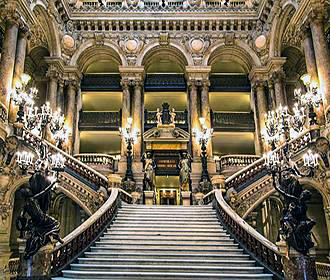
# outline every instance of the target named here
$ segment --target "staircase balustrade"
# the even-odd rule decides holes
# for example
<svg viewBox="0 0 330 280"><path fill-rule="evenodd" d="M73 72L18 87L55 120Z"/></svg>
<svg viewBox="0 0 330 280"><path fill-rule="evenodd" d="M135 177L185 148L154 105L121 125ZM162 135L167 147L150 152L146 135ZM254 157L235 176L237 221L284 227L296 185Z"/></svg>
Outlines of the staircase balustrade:
<svg viewBox="0 0 330 280"><path fill-rule="evenodd" d="M220 172L227 168L247 166L253 163L257 160L261 158L260 157L255 155L227 155L220 157L219 160L215 160L217 168L217 172Z"/></svg>
<svg viewBox="0 0 330 280"><path fill-rule="evenodd" d="M213 201L213 206L216 210L218 218L226 229L240 245L245 250L261 265L265 267L265 269L274 274L275 279L285 280L284 275L282 261L282 257L279 252L277 246L265 238L243 220L225 201L222 195L222 190L214 190L204 197L204 204L207 204Z"/></svg>
<svg viewBox="0 0 330 280"><path fill-rule="evenodd" d="M248 166L239 171L226 179L225 186L226 190L233 188L238 192L243 190L250 185L268 174L265 164L265 158L261 158ZM297 154L303 150L308 147L308 146L315 137L315 130L309 130L301 134L296 138L292 140L288 143L289 152L293 154ZM283 144L273 151L278 154L284 148L286 144Z"/></svg>
<svg viewBox="0 0 330 280"><path fill-rule="evenodd" d="M79 175L75 178L82 180L86 184L86 180L91 183L94 189L97 190L101 187L108 188L108 181L106 177L100 173L89 167L85 164L74 158L52 144L44 140L32 133L28 131L24 131L24 141L29 145L35 149L42 143L47 145L50 153L60 153L66 159L65 164L66 166L65 171L71 175ZM72 170L74 173L76 174L72 174Z"/></svg>
<svg viewBox="0 0 330 280"><path fill-rule="evenodd" d="M318 277L318 280L326 280L330 279L330 264L328 263L326 263L316 262L316 269Z"/></svg>
<svg viewBox="0 0 330 280"><path fill-rule="evenodd" d="M81 225L64 238L64 243L57 245L52 254L51 272L52 276L57 274L85 252L101 235L115 218L122 199L127 203L131 203L132 197L127 193L119 189L113 188L110 196L106 202L101 206L99 210L95 213Z"/></svg>
<svg viewBox="0 0 330 280"><path fill-rule="evenodd" d="M73 157L85 164L89 165L101 165L112 171L114 171L114 165L115 160L113 156L105 154L83 153L85 154L77 154Z"/></svg>

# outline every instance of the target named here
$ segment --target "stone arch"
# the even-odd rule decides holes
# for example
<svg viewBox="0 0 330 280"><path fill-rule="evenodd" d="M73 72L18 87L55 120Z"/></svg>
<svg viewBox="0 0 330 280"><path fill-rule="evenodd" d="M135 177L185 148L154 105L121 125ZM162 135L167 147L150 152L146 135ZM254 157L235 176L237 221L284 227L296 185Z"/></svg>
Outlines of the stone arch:
<svg viewBox="0 0 330 280"><path fill-rule="evenodd" d="M216 61L221 59L224 60L231 60L241 65L248 74L253 67L261 67L261 62L258 56L248 45L241 41L237 40L234 45L227 46L223 41L219 43L212 46L205 55L204 65L212 65Z"/></svg>
<svg viewBox="0 0 330 280"><path fill-rule="evenodd" d="M312 187L318 191L321 195L323 199L324 207L330 207L330 198L326 191L325 190L322 184L310 178L304 178L306 177L299 179L299 181L302 185L306 185ZM268 190L262 193L262 195L257 199L256 199L254 203L250 205L250 207L243 213L242 218L244 219L257 207L266 199L273 195L276 191L272 186L271 187L269 182L269 187L265 186L264 187L264 188L268 188Z"/></svg>
<svg viewBox="0 0 330 280"><path fill-rule="evenodd" d="M91 39L82 44L76 51L73 55L70 61L69 66L77 66L83 73L87 69L88 65L100 59L108 59L113 61L121 65L128 66L124 56L121 53L117 46L109 40L105 40L103 46L95 46L95 40Z"/></svg>
<svg viewBox="0 0 330 280"><path fill-rule="evenodd" d="M296 11L296 7L294 3L290 0L288 0L283 4L282 9L282 11L279 18L276 18L273 23L272 28L270 43L269 57L273 57L281 55L282 40L286 29L288 28L291 18L290 14L294 13Z"/></svg>
<svg viewBox="0 0 330 280"><path fill-rule="evenodd" d="M59 36L58 29L47 11L43 5L39 3L37 3L33 8L33 12L36 14L37 18L44 29L46 38L47 38L48 48L49 51L51 56L60 57L61 55L61 45Z"/></svg>
<svg viewBox="0 0 330 280"><path fill-rule="evenodd" d="M180 45L175 43L170 43L169 45L165 46L160 45L158 42L154 42L154 43L147 45L144 49L142 53L138 56L136 64L138 66L145 66L145 68L147 68L156 56L160 56L161 54L165 54L170 56L174 58L178 63L183 70L184 71L185 70L185 66L190 66L194 65L191 56L187 54L187 53L184 48Z"/></svg>

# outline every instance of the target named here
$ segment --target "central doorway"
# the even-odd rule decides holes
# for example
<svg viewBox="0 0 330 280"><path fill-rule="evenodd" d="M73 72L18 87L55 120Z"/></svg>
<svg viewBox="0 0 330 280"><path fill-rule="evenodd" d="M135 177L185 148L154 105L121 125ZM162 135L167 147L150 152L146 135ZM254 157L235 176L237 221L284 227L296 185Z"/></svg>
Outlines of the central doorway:
<svg viewBox="0 0 330 280"><path fill-rule="evenodd" d="M156 204L159 205L180 205L180 195L181 197L180 189L179 176L171 176L165 175L167 176L156 176L155 184L156 192Z"/></svg>

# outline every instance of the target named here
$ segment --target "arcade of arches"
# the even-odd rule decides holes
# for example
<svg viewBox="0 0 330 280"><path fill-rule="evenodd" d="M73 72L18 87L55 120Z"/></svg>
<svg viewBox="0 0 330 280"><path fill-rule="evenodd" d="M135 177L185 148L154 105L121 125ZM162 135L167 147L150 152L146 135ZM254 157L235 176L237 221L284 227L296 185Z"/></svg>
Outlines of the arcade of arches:
<svg viewBox="0 0 330 280"><path fill-rule="evenodd" d="M112 0L56 0L52 1L0 0L0 123L0 136L4 141L12 132L17 110L11 97L11 90L23 73L28 73L39 92L36 106L49 101L52 109L61 108L70 131L68 144L63 148L66 152L106 176L110 182L120 181L125 175L127 164L127 146L118 128L127 126L129 117L133 119L132 128L139 132L133 147L133 171L135 183L135 192L141 195L136 199L143 204L145 153L150 151L156 164L154 187L156 204L183 205L178 165L184 151L192 156L188 203L196 204L202 170L200 145L193 130L201 130L200 118L204 118L206 126L213 129L213 137L207 142L208 170L211 181L224 180L256 160L270 149L263 137L265 114L281 105L291 108L295 102L294 89L303 87L300 77L307 72L318 83L322 97L322 105L317 113L322 136L329 138L330 78L330 41L329 0L228 0L230 6L225 6L222 1L184 1L197 3L187 9L182 2L174 0L163 1L165 6L157 8L157 17L150 12L157 1L131 1L127 9ZM0 265L4 265L9 257L18 256L17 233L14 222L23 203L17 192L19 177L0 167ZM312 233L318 259L326 263L330 255L330 200L329 171L322 177L315 178L305 185L313 194L309 209L309 216L318 222ZM276 243L280 217L283 205L279 194L273 191L261 192L256 187L257 202L248 206L243 218L269 240ZM61 236L64 237L93 214L79 202L76 195L68 196L66 192L59 191L52 194L51 214L61 222ZM170 128L157 124L157 109L164 113L167 108L176 112L174 126L178 133L169 137L166 133ZM158 129L159 135L149 133Z"/></svg>

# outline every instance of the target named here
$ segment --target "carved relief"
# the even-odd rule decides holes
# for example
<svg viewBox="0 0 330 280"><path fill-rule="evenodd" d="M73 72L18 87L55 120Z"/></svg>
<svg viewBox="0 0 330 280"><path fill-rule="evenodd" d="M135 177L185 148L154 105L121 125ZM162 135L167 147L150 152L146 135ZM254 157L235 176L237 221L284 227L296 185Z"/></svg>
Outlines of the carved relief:
<svg viewBox="0 0 330 280"><path fill-rule="evenodd" d="M145 44L145 37L141 35L137 35L129 34L118 38L118 44L123 52L127 59L128 65L133 66L136 64L137 55L140 53L143 48Z"/></svg>
<svg viewBox="0 0 330 280"><path fill-rule="evenodd" d="M182 42L187 50L191 55L194 61L195 66L196 65L201 65L203 60L203 56L208 49L210 45L211 41L209 35L198 36L184 35L182 41Z"/></svg>

